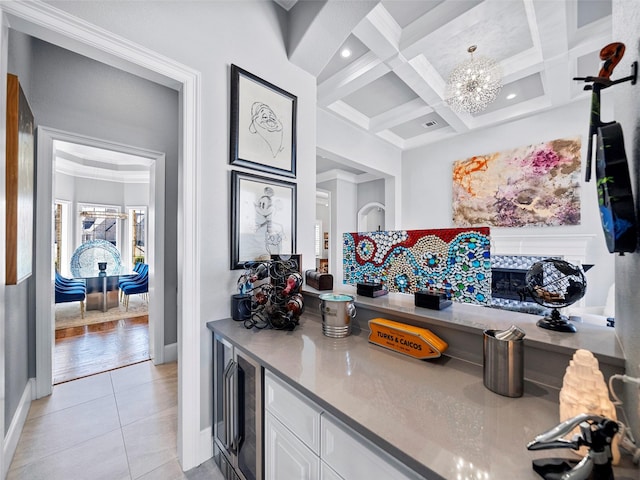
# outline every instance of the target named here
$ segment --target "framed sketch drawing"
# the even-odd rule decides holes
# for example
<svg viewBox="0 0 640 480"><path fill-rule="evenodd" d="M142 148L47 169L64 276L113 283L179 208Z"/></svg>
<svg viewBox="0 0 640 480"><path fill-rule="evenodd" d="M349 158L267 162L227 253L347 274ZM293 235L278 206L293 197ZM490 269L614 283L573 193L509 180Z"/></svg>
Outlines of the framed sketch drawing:
<svg viewBox="0 0 640 480"><path fill-rule="evenodd" d="M296 184L289 182L236 171L231 171L231 269L243 269L246 261L268 261L272 255L289 255L296 251Z"/></svg>
<svg viewBox="0 0 640 480"><path fill-rule="evenodd" d="M274 85L234 65L231 65L231 109L230 164L296 178L296 121L297 97Z"/></svg>
<svg viewBox="0 0 640 480"><path fill-rule="evenodd" d="M32 273L33 223L34 213L34 118L22 89L16 76L9 74L7 80L6 177L6 285L15 285L29 277Z"/></svg>

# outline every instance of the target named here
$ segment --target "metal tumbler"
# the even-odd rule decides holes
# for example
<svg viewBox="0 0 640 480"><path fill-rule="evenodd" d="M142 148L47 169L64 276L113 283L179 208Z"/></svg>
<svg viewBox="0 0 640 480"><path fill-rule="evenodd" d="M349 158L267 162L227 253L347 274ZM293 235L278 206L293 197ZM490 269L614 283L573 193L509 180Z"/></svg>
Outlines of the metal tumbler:
<svg viewBox="0 0 640 480"><path fill-rule="evenodd" d="M483 378L485 387L498 394L509 397L519 397L523 395L524 379L524 344L523 335L504 335L502 331L492 330L485 330L483 336Z"/></svg>

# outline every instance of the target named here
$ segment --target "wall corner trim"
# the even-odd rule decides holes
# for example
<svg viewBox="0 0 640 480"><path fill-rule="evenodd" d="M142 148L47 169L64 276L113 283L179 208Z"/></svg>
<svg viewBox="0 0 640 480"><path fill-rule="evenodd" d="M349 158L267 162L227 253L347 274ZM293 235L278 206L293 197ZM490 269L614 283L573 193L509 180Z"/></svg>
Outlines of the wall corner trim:
<svg viewBox="0 0 640 480"><path fill-rule="evenodd" d="M30 378L27 382L19 403L18 407L14 415L4 440L3 456L4 460L4 472L2 472L2 478L5 478L17 447L19 439L28 415L32 399L35 399L35 378Z"/></svg>

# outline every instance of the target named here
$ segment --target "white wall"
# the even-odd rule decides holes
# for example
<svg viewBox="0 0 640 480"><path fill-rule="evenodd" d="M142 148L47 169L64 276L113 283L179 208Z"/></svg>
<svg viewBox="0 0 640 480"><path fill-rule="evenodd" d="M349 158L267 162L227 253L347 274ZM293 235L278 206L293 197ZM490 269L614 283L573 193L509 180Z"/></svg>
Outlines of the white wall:
<svg viewBox="0 0 640 480"><path fill-rule="evenodd" d="M640 281L640 248L635 253L616 257L616 329L624 351L626 360L626 373L631 376L640 377L640 297L637 292ZM623 126L626 154L629 164L637 209L639 192L638 187L640 164L640 119L638 115L640 111L640 84L624 83L611 88L615 104L615 119ZM627 47L625 55L612 78L617 78L628 75L629 67L633 61L640 61L638 46L640 27L640 3L635 0L613 0L613 38L624 43ZM640 438L640 390L637 385L631 383L624 385L624 408L636 439ZM615 385L621 390L622 386Z"/></svg>
<svg viewBox="0 0 640 480"><path fill-rule="evenodd" d="M202 430L211 425L211 334L206 328L206 321L229 317L229 299L234 290L239 271L229 271L229 224L230 168L228 164L229 124L229 90L230 64L235 64L297 96L298 100L297 140L298 202L297 237L298 253L302 254L304 269L314 269L313 231L315 212L316 87L314 78L288 61L281 29L285 12L273 2L104 2L51 2L51 4L201 72L202 76L202 156L204 160L200 174L200 204L203 208L200 228L201 316L198 320L201 332L201 403L200 421Z"/></svg>
<svg viewBox="0 0 640 480"><path fill-rule="evenodd" d="M463 160L472 156L492 153L560 138L578 136L582 137L582 158L586 158L587 138L590 104L590 98L586 97L565 107L546 112L533 117L490 128L472 132L456 137L456 141L446 140L407 152L403 155L402 170L403 229L445 228L452 227L452 163L457 160ZM587 245L586 263L596 264L587 274L588 287L585 299L585 305L604 305L608 288L614 280L614 258L606 249L599 216L595 183L592 179L588 184L581 181L581 226L552 227L491 228L492 239L506 236L559 235L594 235ZM607 120L609 112L603 110L603 119ZM494 250L493 254L503 253Z"/></svg>

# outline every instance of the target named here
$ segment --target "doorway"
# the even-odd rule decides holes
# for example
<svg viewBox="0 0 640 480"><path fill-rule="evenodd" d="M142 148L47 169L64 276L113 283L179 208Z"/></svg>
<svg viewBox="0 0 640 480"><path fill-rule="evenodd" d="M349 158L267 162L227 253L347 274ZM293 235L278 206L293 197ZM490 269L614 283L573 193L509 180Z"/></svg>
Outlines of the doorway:
<svg viewBox="0 0 640 480"><path fill-rule="evenodd" d="M200 428L200 396L192 393L200 390L201 374L200 333L197 327L200 319L200 298L198 258L200 241L197 234L201 216L200 209L198 174L203 160L200 149L201 111L200 73L154 52L131 43L123 43L119 37L78 19L69 19L67 15L42 3L16 2L0 6L1 23L0 48L2 74L6 76L8 25L28 35L33 35L56 44L64 43L66 47L94 59L107 63L178 90L181 111L179 133L180 142L179 159L178 232L177 245L182 254L177 278L178 328L178 341L173 355L177 356L179 384L178 395L178 454L180 462L185 470L196 466L211 455L211 443L205 441ZM50 227L51 215L47 210L51 204L52 186L45 183L39 191L43 198L36 198L36 211L43 212L43 218L35 219L43 230L35 242L36 255L34 274L44 282L36 282L36 361L35 397L40 398L51 393L51 332L47 330L53 310L51 298L53 292L51 262L52 231ZM38 161L37 174L42 178L51 178L51 166ZM38 139L38 151L45 152L50 151L52 138L44 136ZM164 355L163 349L156 352L156 359ZM0 100L4 100L4 95L0 90ZM157 284L157 288L164 289L164 285ZM5 124L0 116L0 125ZM4 400L0 404L4 411Z"/></svg>
<svg viewBox="0 0 640 480"><path fill-rule="evenodd" d="M88 172L82 172L85 161L82 157L89 156L93 157L92 168L93 175L113 179L117 174L106 166L122 162L139 166L139 170L133 174L131 169L127 170L127 175L146 178L148 185L147 193L142 196L147 198L147 232L145 262L150 265L149 276L149 298L154 299L148 303L148 316L147 331L142 331L139 322L129 323L124 330L131 335L146 336L149 356L156 363L164 363L164 309L160 306L164 305L164 262L155 260L164 258L164 243L156 240L164 235L165 155L161 153L111 142L45 127L39 127L37 133L39 150L49 168L50 188L41 201L49 205L47 212L52 212L57 198L64 194L64 188L56 189L56 177L60 181L63 176L57 176L57 170L87 176ZM55 353L56 339L52 327L56 314L56 305L54 299L49 299L50 304L45 309L52 313L48 318L40 318L37 322L37 328L41 335L48 339L49 351ZM66 229L70 237L68 244L76 246L80 244L83 236L81 227L70 222ZM55 215L47 220L43 218L37 220L50 222L52 232L56 232ZM69 247L60 249L60 258L72 256ZM56 259L51 259L49 269L50 275L41 279L52 278ZM86 206L88 199L76 198L74 193L72 197L77 200L75 210L81 204ZM97 172L95 166L101 162L107 171L102 173ZM93 338L97 336L95 329L85 329L88 336ZM124 234L127 230L123 228L120 243L125 244ZM56 366L52 364L49 369L54 384L53 372ZM125 250L127 256L136 252L133 248ZM69 165L74 158L78 159L77 166ZM139 346L140 338L136 338L135 344ZM75 211L73 206L68 208L69 212ZM51 360L51 364L56 355L50 355ZM96 181L94 177L93 187L95 191ZM118 336L118 329L112 335ZM134 203L141 203L138 198ZM146 176L140 174L146 172Z"/></svg>
<svg viewBox="0 0 640 480"><path fill-rule="evenodd" d="M157 208L149 193L156 190L157 185L150 186L151 170L162 155L121 145L109 145L109 149L103 148L106 142L66 133L66 138L76 137L73 142L54 139L52 156L53 162L54 250L53 267L61 276L77 281L79 265L88 273L93 272L95 265L87 265L88 258L78 256L86 246L105 241L116 254L112 268L118 268L118 274L129 275L140 265L147 265L154 274L159 267L150 263L149 258L163 258L156 250L155 232L148 232L147 224L157 225L154 215L164 215L164 203ZM132 295L125 300L116 288L108 305L95 300L99 293L87 293L84 302L63 302L55 304L53 359L53 383L57 384L129 365L150 359L151 349L149 331L150 322L156 322L156 317L149 317L149 304L163 300L162 295Z"/></svg>

